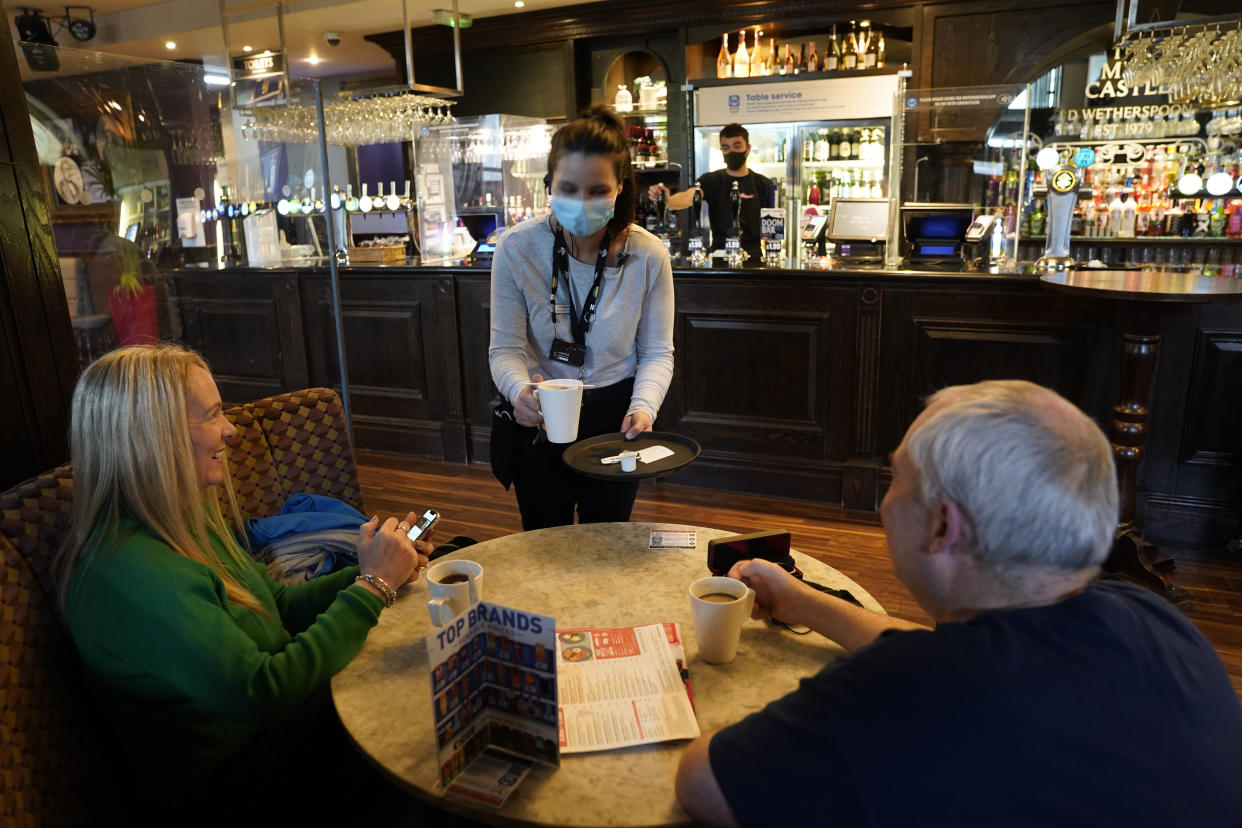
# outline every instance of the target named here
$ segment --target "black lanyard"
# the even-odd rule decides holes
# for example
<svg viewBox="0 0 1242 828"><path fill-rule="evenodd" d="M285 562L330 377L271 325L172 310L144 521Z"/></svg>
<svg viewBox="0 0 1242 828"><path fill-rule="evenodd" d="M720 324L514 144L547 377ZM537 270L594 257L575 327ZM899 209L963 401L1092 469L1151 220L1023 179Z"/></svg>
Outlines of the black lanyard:
<svg viewBox="0 0 1242 828"><path fill-rule="evenodd" d="M586 335L596 310L602 287L604 272L609 248L614 236L613 229L609 227L602 238L595 267L595 277L592 287L584 298L581 316L575 313L572 290L568 290L571 331L576 344L585 345ZM559 280L563 273L568 282L569 264L568 249L562 228L558 225L554 230L555 239L553 249L551 287L550 291L551 313L554 330L557 319L556 300Z"/></svg>

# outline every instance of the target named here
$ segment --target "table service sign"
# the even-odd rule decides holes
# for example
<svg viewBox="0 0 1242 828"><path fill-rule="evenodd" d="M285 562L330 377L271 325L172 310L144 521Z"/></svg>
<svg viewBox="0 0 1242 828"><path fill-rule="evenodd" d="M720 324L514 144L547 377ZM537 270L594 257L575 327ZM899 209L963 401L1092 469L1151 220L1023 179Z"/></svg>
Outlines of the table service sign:
<svg viewBox="0 0 1242 828"><path fill-rule="evenodd" d="M755 594L754 590L737 580L726 577L713 576L696 580L690 585L689 592L692 608L692 615L700 656L706 663L719 664L731 662L736 655L741 629L752 610Z"/></svg>
<svg viewBox="0 0 1242 828"><path fill-rule="evenodd" d="M562 629L556 632L559 717L559 742L562 754L580 753L697 737L700 733L695 715L680 628L674 622L623 628Z"/></svg>
<svg viewBox="0 0 1242 828"><path fill-rule="evenodd" d="M499 807L508 792L518 782L497 763L517 759L559 767L555 619L481 601L451 619L426 639L441 788L445 792ZM485 761L476 769L473 764L481 758Z"/></svg>
<svg viewBox="0 0 1242 828"><path fill-rule="evenodd" d="M697 545L697 530L671 529L651 529L649 543L649 549L666 549L673 548L684 549L695 549Z"/></svg>

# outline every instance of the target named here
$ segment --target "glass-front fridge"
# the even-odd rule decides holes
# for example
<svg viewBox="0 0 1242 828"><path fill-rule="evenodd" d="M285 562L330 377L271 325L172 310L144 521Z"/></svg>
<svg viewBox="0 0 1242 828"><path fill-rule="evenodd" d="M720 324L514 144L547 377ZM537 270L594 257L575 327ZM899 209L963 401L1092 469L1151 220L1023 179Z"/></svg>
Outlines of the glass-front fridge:
<svg viewBox="0 0 1242 828"><path fill-rule="evenodd" d="M749 131L751 150L747 165L776 183L776 205L766 205L785 209L785 264L794 268L804 262L807 253L798 241L813 216L830 214L832 200L837 197L880 198L889 196L888 144L897 75L870 75L861 77L768 81L705 86L694 91L693 178L724 166L718 134L722 125L740 123ZM701 219L705 232L709 222L705 214Z"/></svg>

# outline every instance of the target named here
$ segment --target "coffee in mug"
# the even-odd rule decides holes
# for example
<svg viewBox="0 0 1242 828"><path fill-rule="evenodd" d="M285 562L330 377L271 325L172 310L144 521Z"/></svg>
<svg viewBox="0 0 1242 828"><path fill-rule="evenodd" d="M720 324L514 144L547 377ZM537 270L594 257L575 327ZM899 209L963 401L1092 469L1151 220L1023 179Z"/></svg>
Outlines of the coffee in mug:
<svg viewBox="0 0 1242 828"><path fill-rule="evenodd" d="M728 577L712 576L696 580L689 587L692 615L700 658L706 663L723 664L733 660L738 648L742 626L752 611L755 595L755 591L742 582Z"/></svg>
<svg viewBox="0 0 1242 828"><path fill-rule="evenodd" d="M437 626L443 626L452 618L462 613L474 603L483 599L482 566L474 561L451 559L442 559L431 566L425 573L430 597L427 607L432 623Z"/></svg>
<svg viewBox="0 0 1242 828"><path fill-rule="evenodd" d="M445 584L450 584L463 583L469 581L469 576L464 574L456 573L452 573L438 579L438 583Z"/></svg>
<svg viewBox="0 0 1242 828"><path fill-rule="evenodd" d="M697 596L701 600L717 603L729 603L735 601L740 600L741 596L725 593L710 593Z"/></svg>

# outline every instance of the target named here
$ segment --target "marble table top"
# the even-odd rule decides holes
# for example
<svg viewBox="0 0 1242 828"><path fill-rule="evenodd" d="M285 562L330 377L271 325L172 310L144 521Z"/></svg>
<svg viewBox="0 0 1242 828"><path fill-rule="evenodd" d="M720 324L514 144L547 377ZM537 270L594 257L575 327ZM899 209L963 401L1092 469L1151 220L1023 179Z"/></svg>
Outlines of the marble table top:
<svg viewBox="0 0 1242 828"><path fill-rule="evenodd" d="M708 665L698 658L687 589L693 580L707 575L707 540L735 532L670 524L618 523L566 526L510 535L463 549L452 557L478 561L484 568L484 600L554 616L559 628L630 626L672 621L681 625L699 723L703 733L728 725L796 688L799 679L812 674L844 651L818 634L798 635L762 621L746 621L736 659L728 665ZM560 769L536 766L500 811L478 808L451 797L440 797L425 637L435 630L426 612L427 587L422 579L402 589L397 605L384 611L355 660L332 679L332 693L340 718L359 749L405 789L445 809L497 825L600 826L664 826L689 824L673 792L674 773L686 742L670 742L620 750L562 756ZM870 610L884 611L857 583L810 557L794 552L796 563L810 581L848 590ZM651 528L697 528L697 549L648 550Z"/></svg>

